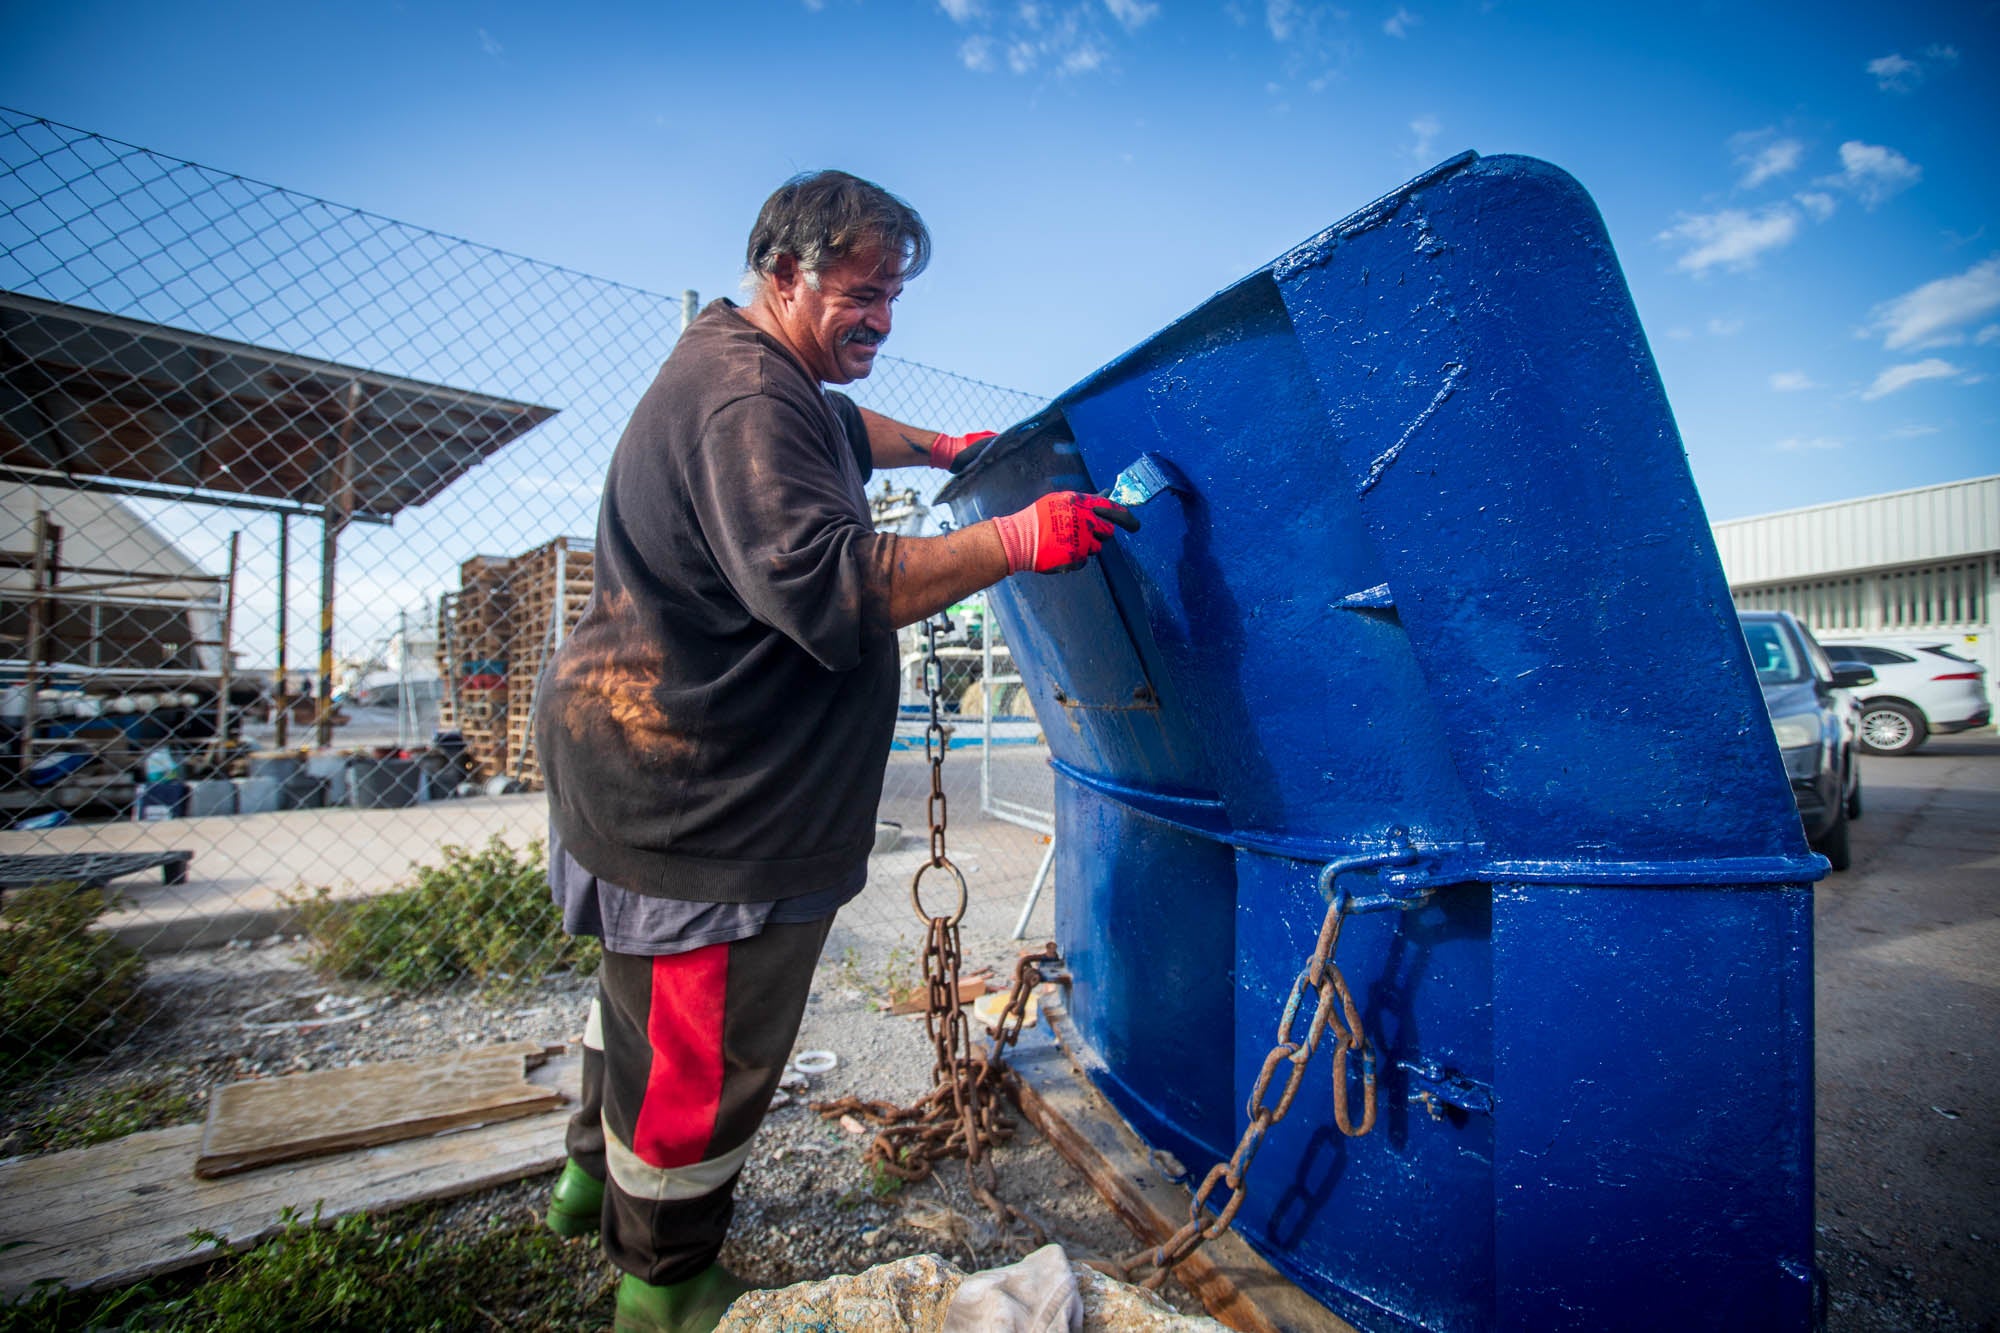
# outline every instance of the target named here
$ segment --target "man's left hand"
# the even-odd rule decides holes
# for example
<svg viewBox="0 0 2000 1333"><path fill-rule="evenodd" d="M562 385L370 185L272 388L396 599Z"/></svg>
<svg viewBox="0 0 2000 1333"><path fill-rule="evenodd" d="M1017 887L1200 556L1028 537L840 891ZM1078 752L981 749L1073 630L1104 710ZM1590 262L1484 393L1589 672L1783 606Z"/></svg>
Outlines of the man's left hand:
<svg viewBox="0 0 2000 1333"><path fill-rule="evenodd" d="M938 434L929 448L928 465L956 473L962 471L983 452L986 442L996 437L996 432L977 431L958 436Z"/></svg>

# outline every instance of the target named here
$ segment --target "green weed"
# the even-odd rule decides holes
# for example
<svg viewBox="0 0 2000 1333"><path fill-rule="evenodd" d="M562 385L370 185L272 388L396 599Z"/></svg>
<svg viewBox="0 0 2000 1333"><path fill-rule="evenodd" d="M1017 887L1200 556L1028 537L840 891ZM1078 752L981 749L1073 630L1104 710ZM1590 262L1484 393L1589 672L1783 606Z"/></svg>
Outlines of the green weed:
<svg viewBox="0 0 2000 1333"><path fill-rule="evenodd" d="M565 936L547 887L545 852L539 841L519 853L496 836L477 851L447 845L440 865L419 867L404 888L370 898L335 900L326 888L291 902L301 909L305 931L314 946L314 965L327 975L345 979L378 980L405 991L432 990L466 978L496 986L533 984L555 970L594 973L601 953L596 941Z"/></svg>
<svg viewBox="0 0 2000 1333"><path fill-rule="evenodd" d="M43 1153L83 1147L116 1139L135 1132L191 1122L199 1118L199 1106L190 1092L165 1076L65 1097L9 1129L0 1150L9 1153Z"/></svg>
<svg viewBox="0 0 2000 1333"><path fill-rule="evenodd" d="M601 1329L607 1277L592 1245L567 1245L532 1218L511 1219L464 1236L439 1237L422 1225L433 1212L421 1209L382 1218L357 1213L322 1228L316 1211L311 1220L288 1211L284 1231L237 1259L222 1258L203 1276L176 1282L163 1280L107 1294L41 1289L13 1306L0 1306L0 1333L19 1333L46 1328L180 1330L256 1333L285 1328L307 1328L334 1333L410 1333L481 1328ZM196 1231L190 1239L221 1248L222 1237Z"/></svg>
<svg viewBox="0 0 2000 1333"><path fill-rule="evenodd" d="M51 884L10 893L0 928L0 1051L17 1074L82 1053L98 1052L114 1046L125 1027L140 1016L139 986L145 965L135 950L92 926L112 903L106 892Z"/></svg>

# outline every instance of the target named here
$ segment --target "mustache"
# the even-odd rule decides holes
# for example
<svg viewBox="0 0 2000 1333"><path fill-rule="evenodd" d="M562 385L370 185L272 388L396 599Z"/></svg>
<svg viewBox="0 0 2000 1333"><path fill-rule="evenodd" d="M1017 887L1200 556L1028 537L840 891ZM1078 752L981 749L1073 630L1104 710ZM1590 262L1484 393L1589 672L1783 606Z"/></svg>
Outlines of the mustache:
<svg viewBox="0 0 2000 1333"><path fill-rule="evenodd" d="M878 346L886 339L887 334L877 332L864 326L857 326L842 334L839 341L841 345L857 343L867 346Z"/></svg>

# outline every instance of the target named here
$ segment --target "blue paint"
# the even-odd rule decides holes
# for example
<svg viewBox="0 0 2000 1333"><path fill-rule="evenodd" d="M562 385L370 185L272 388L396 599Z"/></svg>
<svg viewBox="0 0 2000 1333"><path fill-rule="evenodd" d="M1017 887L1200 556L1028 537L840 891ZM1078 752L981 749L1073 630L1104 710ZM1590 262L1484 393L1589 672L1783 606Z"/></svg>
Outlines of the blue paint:
<svg viewBox="0 0 2000 1333"><path fill-rule="evenodd" d="M1666 398L1600 218L1580 186L1544 162L1466 157L1445 163L1212 298L1015 429L944 494L961 524L1013 510L1052 489L1088 489L1150 451L1188 479L1082 573L1009 579L993 599L1056 760L1060 940L1075 980L1071 1006L1100 1088L1141 1133L1199 1174L1236 1144L1249 1090L1332 892L1380 909L1348 920L1338 955L1379 1058L1380 1123L1355 1140L1334 1130L1325 1053L1256 1159L1238 1228L1265 1256L1341 1316L1367 1329L1807 1328L1811 1321L1811 896L1825 863L1808 852ZM1369 865L1322 878L1323 865L1346 857Z"/></svg>

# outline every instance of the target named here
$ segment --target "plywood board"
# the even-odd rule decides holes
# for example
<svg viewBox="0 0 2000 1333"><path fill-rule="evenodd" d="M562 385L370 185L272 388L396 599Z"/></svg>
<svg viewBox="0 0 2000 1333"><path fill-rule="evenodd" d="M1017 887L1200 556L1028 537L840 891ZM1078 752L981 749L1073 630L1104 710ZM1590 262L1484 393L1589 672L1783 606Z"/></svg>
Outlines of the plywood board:
<svg viewBox="0 0 2000 1333"><path fill-rule="evenodd" d="M1043 1011L1050 1026L1025 1029L1009 1061L1018 1077L1021 1109L1057 1150L1092 1186L1142 1244L1158 1244L1174 1233L1189 1217L1191 1192L1162 1173L1143 1142L1093 1087L1060 1038L1075 1049L1075 1039L1060 1008L1050 1003ZM1354 1329L1282 1276L1231 1231L1201 1247L1178 1267L1176 1276L1215 1319L1240 1333L1355 1333Z"/></svg>
<svg viewBox="0 0 2000 1333"><path fill-rule="evenodd" d="M196 1229L217 1233L228 1250L243 1250L282 1230L285 1211L327 1222L357 1212L382 1212L429 1200L469 1193L554 1169L563 1162L566 1115L559 1111L204 1181L192 1173L202 1127L189 1125L137 1134L94 1147L0 1163L0 1296L15 1297L44 1280L79 1289L113 1287L208 1262L220 1252L188 1239ZM582 1060L572 1056L548 1062L529 1077L539 1086L576 1095Z"/></svg>
<svg viewBox="0 0 2000 1333"><path fill-rule="evenodd" d="M560 1104L561 1093L526 1081L526 1068L541 1062L547 1054L538 1043L519 1041L452 1053L231 1083L213 1091L194 1173L209 1178L306 1157L392 1142L461 1127L540 1113Z"/></svg>

